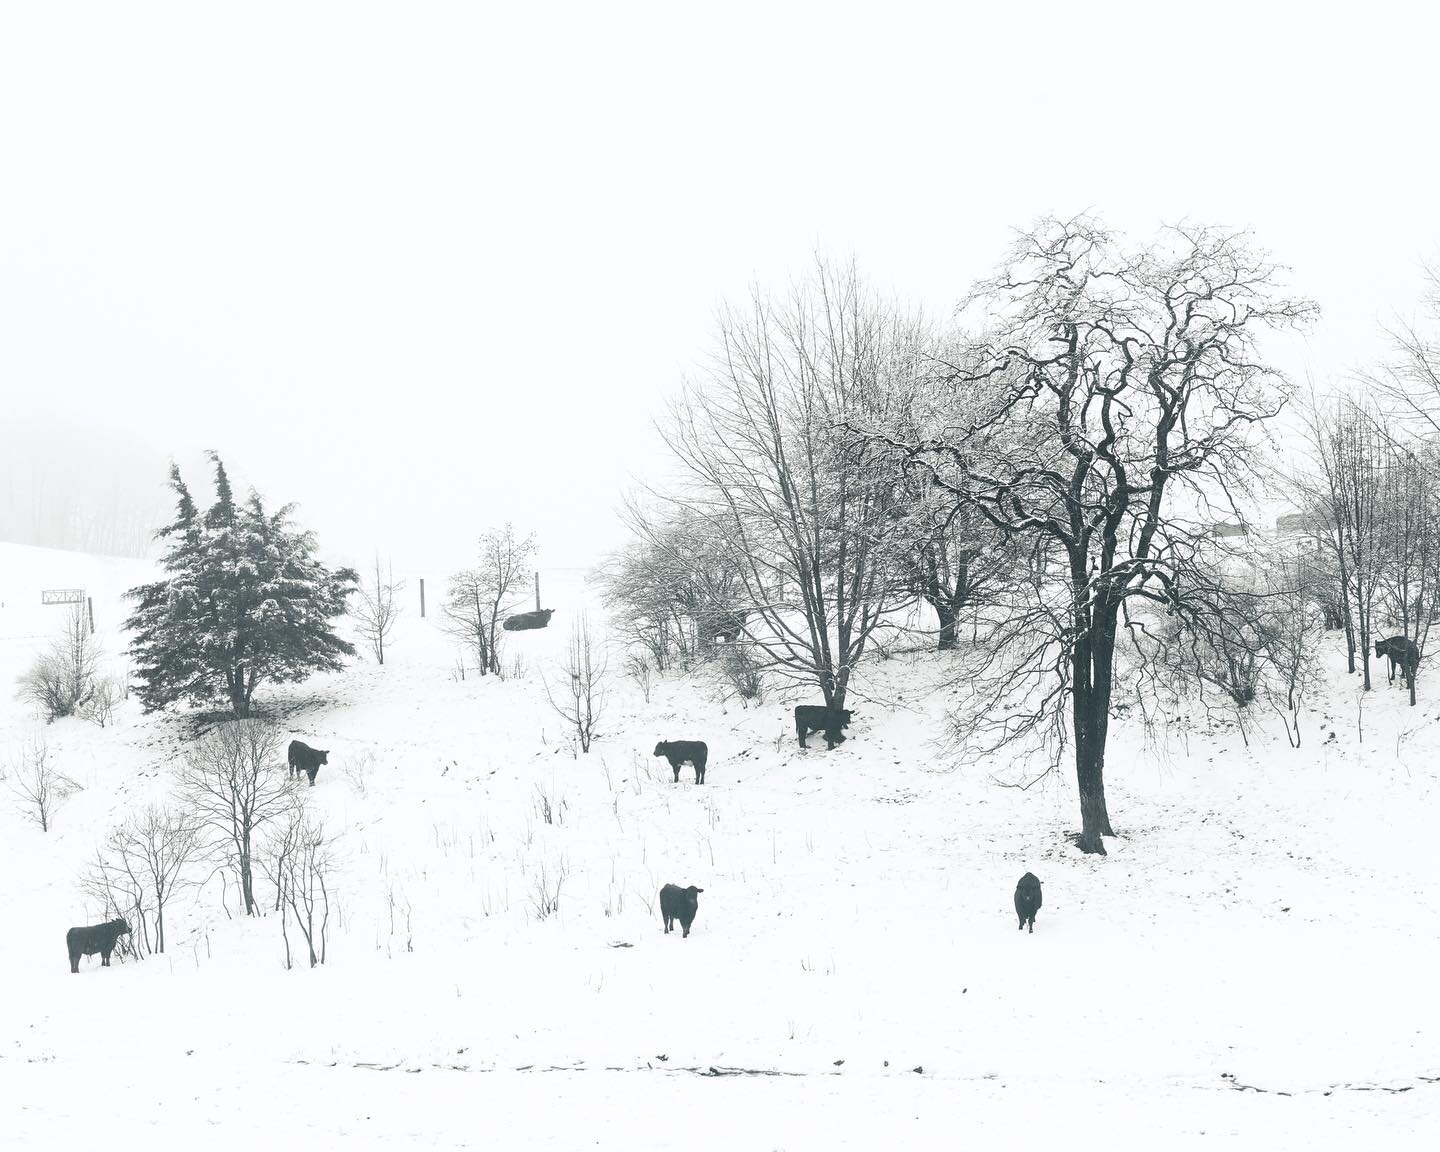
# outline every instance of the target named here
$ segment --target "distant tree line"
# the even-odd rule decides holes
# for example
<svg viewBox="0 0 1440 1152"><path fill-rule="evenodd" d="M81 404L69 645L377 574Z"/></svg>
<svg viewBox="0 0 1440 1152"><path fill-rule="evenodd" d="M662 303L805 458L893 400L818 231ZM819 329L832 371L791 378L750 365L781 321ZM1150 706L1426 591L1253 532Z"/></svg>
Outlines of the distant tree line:
<svg viewBox="0 0 1440 1152"><path fill-rule="evenodd" d="M0 422L0 540L41 547L138 558L151 553L155 529L164 521L164 494L160 481L162 460L147 451L79 425L48 419L40 426L12 416Z"/></svg>

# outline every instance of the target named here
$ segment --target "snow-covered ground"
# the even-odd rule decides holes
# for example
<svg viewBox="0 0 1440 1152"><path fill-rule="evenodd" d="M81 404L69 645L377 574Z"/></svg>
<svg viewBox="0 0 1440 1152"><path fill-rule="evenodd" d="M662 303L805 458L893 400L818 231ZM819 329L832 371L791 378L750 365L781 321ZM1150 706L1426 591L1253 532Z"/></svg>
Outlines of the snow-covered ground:
<svg viewBox="0 0 1440 1152"><path fill-rule="evenodd" d="M1440 905L1432 882L1439 809L1436 702L1378 689L1363 702L1334 649L1299 750L1289 749L1278 721L1260 714L1249 738L1186 716L1157 754L1123 721L1113 728L1107 787L1117 832L1107 859L1081 856L1063 838L1079 813L1068 777L1022 791L997 785L994 764L948 765L936 752L948 664L932 654L873 662L857 689L848 744L797 749L785 695L742 709L709 674L659 681L648 703L614 658L602 737L590 755L574 755L542 692L587 594L578 573L546 574L550 629L506 637L529 666L522 679L455 679L453 646L434 628L441 573L430 582L431 620L409 607L385 667L368 662L263 696L291 736L332 751L307 799L343 841L340 897L325 967L284 969L278 916L238 919L216 879L176 900L166 955L70 974L62 940L69 925L96 922L76 879L104 832L134 806L166 792L182 733L170 717L141 715L133 699L107 729L67 720L44 731L61 769L82 784L48 835L25 823L0 784L0 980L0 1143L5 1147L173 1147L180 1138L226 1147L426 1146L787 1149L953 1147L986 1135L1003 1147L1146 1148L1428 1147L1440 1130ZM86 586L108 651L121 652L119 592L147 575L145 566L0 544L0 684L11 684L63 610L38 606L41 587ZM662 934L655 893L665 881L704 888L691 938ZM708 782L699 788L650 754L657 739L707 740ZM1035 934L1017 932L1010 897L1025 870L1045 883ZM0 695L0 763L35 727L7 687ZM564 876L557 915L536 914L542 877ZM363 792L348 776L370 764Z"/></svg>

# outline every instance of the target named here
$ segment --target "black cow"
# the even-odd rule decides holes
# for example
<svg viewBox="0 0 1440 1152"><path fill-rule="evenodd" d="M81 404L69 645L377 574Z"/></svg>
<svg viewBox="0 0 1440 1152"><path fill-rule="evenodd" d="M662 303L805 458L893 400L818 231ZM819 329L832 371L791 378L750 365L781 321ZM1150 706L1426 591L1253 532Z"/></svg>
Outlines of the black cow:
<svg viewBox="0 0 1440 1152"><path fill-rule="evenodd" d="M314 786L316 776L321 765L328 763L328 750L313 749L299 740L292 740L288 748L288 764L292 776L300 772L308 774L310 787Z"/></svg>
<svg viewBox="0 0 1440 1152"><path fill-rule="evenodd" d="M1377 658L1387 657L1389 661L1389 681L1393 683L1397 664L1412 681L1420 658L1419 650L1415 642L1406 636L1403 635L1375 641L1375 654Z"/></svg>
<svg viewBox="0 0 1440 1152"><path fill-rule="evenodd" d="M841 730L849 725L852 715L850 710L811 705L800 705L794 709L795 724L800 746L805 749L808 735L815 731L824 731L828 750L845 741L846 737Z"/></svg>
<svg viewBox="0 0 1440 1152"><path fill-rule="evenodd" d="M698 909L698 894L705 890L693 886L682 888L673 884L665 884L659 892L661 912L667 934L671 931L675 921L679 919L682 929L682 938L687 938Z"/></svg>
<svg viewBox="0 0 1440 1152"><path fill-rule="evenodd" d="M716 613L705 627L715 642L732 643L743 633L748 615L747 611L721 611Z"/></svg>
<svg viewBox="0 0 1440 1152"><path fill-rule="evenodd" d="M555 609L539 609L509 616L502 622L502 629L506 631L514 631L540 629L546 628Z"/></svg>
<svg viewBox="0 0 1440 1152"><path fill-rule="evenodd" d="M665 756L674 772L674 782L678 783L681 767L687 761L693 764L696 784L704 784L706 764L708 753L707 745L702 741L662 741L655 746L654 757Z"/></svg>
<svg viewBox="0 0 1440 1152"><path fill-rule="evenodd" d="M70 928L66 935L67 950L72 973L78 973L81 955L101 954L103 966L110 966L110 956L115 949L118 936L131 933L131 929L123 917L100 925Z"/></svg>
<svg viewBox="0 0 1440 1152"><path fill-rule="evenodd" d="M1041 884L1037 877L1028 871L1019 881L1015 891L1014 902L1019 921L1018 927L1022 929L1029 923L1029 931L1033 933L1035 917L1042 904Z"/></svg>

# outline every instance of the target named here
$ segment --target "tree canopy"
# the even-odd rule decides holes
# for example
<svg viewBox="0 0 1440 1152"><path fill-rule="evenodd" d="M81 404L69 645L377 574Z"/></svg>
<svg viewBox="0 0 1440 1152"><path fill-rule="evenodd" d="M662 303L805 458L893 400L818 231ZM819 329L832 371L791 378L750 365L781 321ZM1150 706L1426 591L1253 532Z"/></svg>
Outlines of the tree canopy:
<svg viewBox="0 0 1440 1152"><path fill-rule="evenodd" d="M253 489L245 503L236 503L222 460L214 454L216 502L202 515L176 465L171 466L170 485L178 499L176 519L156 535L170 544L163 561L166 577L127 592L137 606L126 624L133 634L130 650L140 682L138 693L147 712L182 700L202 705L225 700L236 717L249 717L254 691L264 683L300 682L314 672L337 670L355 648L332 631L331 621L342 613L358 579L355 572L343 568L332 572L315 557L316 539L291 523L292 504L271 513Z"/></svg>

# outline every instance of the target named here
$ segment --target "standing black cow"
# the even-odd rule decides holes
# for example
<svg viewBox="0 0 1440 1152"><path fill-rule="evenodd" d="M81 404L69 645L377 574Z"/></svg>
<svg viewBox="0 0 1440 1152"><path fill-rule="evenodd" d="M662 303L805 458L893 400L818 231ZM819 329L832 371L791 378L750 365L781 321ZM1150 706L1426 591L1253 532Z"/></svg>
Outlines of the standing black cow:
<svg viewBox="0 0 1440 1152"><path fill-rule="evenodd" d="M1037 877L1028 871L1020 880L1015 891L1014 902L1019 921L1018 928L1023 929L1029 923L1029 931L1033 933L1035 917L1042 904L1041 884Z"/></svg>
<svg viewBox="0 0 1440 1152"><path fill-rule="evenodd" d="M71 927L66 934L67 949L72 973L78 973L81 955L101 954L103 966L110 966L110 956L115 949L118 936L131 933L131 929L123 917L100 925L85 927Z"/></svg>
<svg viewBox="0 0 1440 1152"><path fill-rule="evenodd" d="M292 776L303 771L308 775L310 787L314 786L319 766L328 763L328 750L313 749L299 740L292 740L288 748L288 764Z"/></svg>
<svg viewBox="0 0 1440 1152"><path fill-rule="evenodd" d="M808 735L815 731L824 731L828 751L847 739L841 730L848 726L852 715L850 710L811 705L800 705L794 709L795 724L800 747L805 748Z"/></svg>
<svg viewBox="0 0 1440 1152"><path fill-rule="evenodd" d="M735 611L719 610L705 623L705 630L715 642L732 643L743 633L749 610Z"/></svg>
<svg viewBox="0 0 1440 1152"><path fill-rule="evenodd" d="M659 892L660 906L666 934L670 932L676 919L680 922L682 929L682 938L687 938L698 909L698 895L705 890L692 886L682 888L673 884L665 884Z"/></svg>
<svg viewBox="0 0 1440 1152"><path fill-rule="evenodd" d="M708 753L707 745L702 741L662 741L655 746L654 757L665 756L674 772L674 782L678 783L681 767L687 761L693 764L696 784L704 784L706 764Z"/></svg>
<svg viewBox="0 0 1440 1152"><path fill-rule="evenodd" d="M1375 642L1375 654L1377 658L1387 657L1389 661L1389 681L1393 683L1397 665L1404 671L1409 681L1413 681L1420 657L1419 650L1415 642L1406 636L1402 635Z"/></svg>

